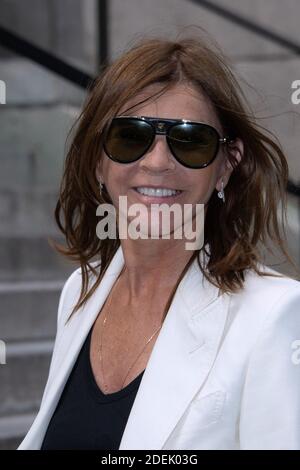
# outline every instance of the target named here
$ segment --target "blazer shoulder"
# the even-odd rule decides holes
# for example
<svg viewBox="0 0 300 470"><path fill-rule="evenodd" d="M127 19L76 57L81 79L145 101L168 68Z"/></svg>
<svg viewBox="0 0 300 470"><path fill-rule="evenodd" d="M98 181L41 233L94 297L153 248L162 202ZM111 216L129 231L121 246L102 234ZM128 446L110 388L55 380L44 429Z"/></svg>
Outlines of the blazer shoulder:
<svg viewBox="0 0 300 470"><path fill-rule="evenodd" d="M231 295L231 309L242 318L246 321L250 328L255 324L254 330L264 323L268 317L271 322L276 314L285 316L290 312L291 315L297 315L300 310L300 282L285 275L281 274L265 265L261 264L258 267L259 271L270 275L260 275L253 270L248 270L245 274L244 288Z"/></svg>
<svg viewBox="0 0 300 470"><path fill-rule="evenodd" d="M263 264L259 263L257 266L260 272L265 275L258 274L253 270L246 271L244 288L245 292L250 294L256 293L256 295L271 295L275 297L273 298L278 298L287 291L295 289L300 291L300 281L292 278L277 271Z"/></svg>

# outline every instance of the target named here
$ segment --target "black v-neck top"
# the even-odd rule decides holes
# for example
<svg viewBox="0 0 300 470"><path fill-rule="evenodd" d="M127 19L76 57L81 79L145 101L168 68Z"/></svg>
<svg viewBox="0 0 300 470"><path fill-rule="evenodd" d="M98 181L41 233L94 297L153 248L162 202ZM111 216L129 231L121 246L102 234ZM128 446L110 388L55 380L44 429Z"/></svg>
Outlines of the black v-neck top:
<svg viewBox="0 0 300 470"><path fill-rule="evenodd" d="M138 389L144 372L143 370L134 380L121 390L110 394L104 394L99 387L95 379L90 362L90 353L91 329L83 345L63 391L55 411L51 419L40 450L61 449L115 450L119 449L120 442Z"/></svg>

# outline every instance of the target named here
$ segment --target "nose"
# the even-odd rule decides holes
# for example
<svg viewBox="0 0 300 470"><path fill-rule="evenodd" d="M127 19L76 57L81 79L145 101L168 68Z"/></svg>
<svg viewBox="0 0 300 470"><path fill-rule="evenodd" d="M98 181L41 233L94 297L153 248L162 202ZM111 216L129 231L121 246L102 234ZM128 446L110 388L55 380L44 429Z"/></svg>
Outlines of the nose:
<svg viewBox="0 0 300 470"><path fill-rule="evenodd" d="M174 158L168 146L165 135L160 136L156 135L152 145L145 155L144 155L140 161L140 167L145 170L160 173L158 172L173 171L176 167L176 163Z"/></svg>

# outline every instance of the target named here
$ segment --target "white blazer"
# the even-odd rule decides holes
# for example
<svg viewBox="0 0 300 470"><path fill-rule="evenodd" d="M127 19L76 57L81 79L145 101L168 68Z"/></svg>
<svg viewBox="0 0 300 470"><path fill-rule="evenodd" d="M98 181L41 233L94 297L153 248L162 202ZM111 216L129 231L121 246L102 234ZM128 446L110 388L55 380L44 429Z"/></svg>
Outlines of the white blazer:
<svg viewBox="0 0 300 470"><path fill-rule="evenodd" d="M300 449L300 282L288 278L260 277L251 271L247 272L245 286L241 293L218 295L220 291L203 277L195 260L180 283L168 313L156 341L143 376L122 437L119 450L140 449L148 450L237 449ZM79 295L81 284L80 268L72 273L64 285L59 302L57 332L49 373L39 412L19 449L40 449L48 425L79 352L100 310L124 264L123 250L120 246L110 264L98 288L85 305L65 325L65 321ZM259 266L267 271L275 273L265 265Z"/></svg>

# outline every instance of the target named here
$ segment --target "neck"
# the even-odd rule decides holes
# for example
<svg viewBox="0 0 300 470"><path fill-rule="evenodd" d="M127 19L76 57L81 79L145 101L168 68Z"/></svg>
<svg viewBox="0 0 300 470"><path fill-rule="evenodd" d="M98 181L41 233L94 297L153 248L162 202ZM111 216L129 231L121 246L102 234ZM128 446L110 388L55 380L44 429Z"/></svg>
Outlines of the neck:
<svg viewBox="0 0 300 470"><path fill-rule="evenodd" d="M161 293L171 291L194 252L194 250L185 250L185 240L153 240L149 239L145 240L135 240L127 239L121 241L125 264L122 276L127 287L129 298L150 298L154 296L158 298Z"/></svg>

